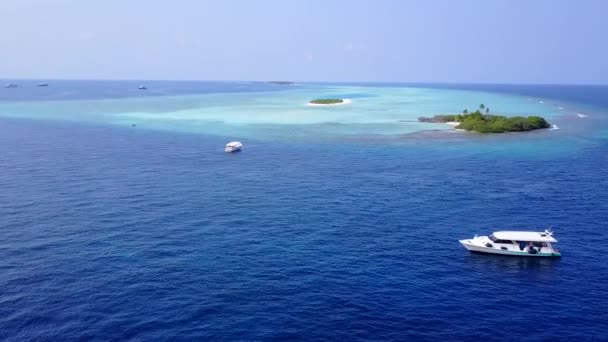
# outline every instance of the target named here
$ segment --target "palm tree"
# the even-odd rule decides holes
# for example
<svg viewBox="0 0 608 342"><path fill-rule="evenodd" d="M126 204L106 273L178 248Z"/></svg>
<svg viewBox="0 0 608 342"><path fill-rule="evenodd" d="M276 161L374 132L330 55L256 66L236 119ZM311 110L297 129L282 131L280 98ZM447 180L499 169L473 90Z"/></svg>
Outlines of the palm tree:
<svg viewBox="0 0 608 342"><path fill-rule="evenodd" d="M486 108L486 114L488 114L490 110L489 108Z"/></svg>
<svg viewBox="0 0 608 342"><path fill-rule="evenodd" d="M466 115L468 114L468 110L466 108L464 111L463 109L463 114Z"/></svg>
<svg viewBox="0 0 608 342"><path fill-rule="evenodd" d="M484 104L480 104L479 107L479 109L483 111L485 109L485 105Z"/></svg>

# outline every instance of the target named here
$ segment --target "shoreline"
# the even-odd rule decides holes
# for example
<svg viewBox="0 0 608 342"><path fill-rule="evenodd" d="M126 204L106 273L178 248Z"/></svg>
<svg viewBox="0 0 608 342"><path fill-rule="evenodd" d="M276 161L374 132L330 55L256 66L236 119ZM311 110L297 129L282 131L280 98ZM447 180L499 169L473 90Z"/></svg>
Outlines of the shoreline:
<svg viewBox="0 0 608 342"><path fill-rule="evenodd" d="M351 104L353 102L349 99L340 99L344 102L336 103L326 104L314 103L308 102L307 105L310 106L335 106Z"/></svg>
<svg viewBox="0 0 608 342"><path fill-rule="evenodd" d="M456 128L460 123L461 122L453 121L443 123L451 127L452 130L458 132L466 132L466 130L458 128Z"/></svg>
<svg viewBox="0 0 608 342"><path fill-rule="evenodd" d="M543 117L535 116L515 116L511 117L492 114L488 114L489 109L485 110L485 114L481 113L480 110L470 113L465 109L462 114L451 114L435 115L431 117L425 117L423 116L418 118L418 122L437 123L441 123L452 127L480 133L496 133L519 132L553 127ZM485 109L485 107L482 103L478 108Z"/></svg>
<svg viewBox="0 0 608 342"><path fill-rule="evenodd" d="M458 128L455 128L461 123L454 121L450 121L448 122L444 122L442 123L449 126L453 129L451 130L457 131L466 132L466 130ZM561 129L556 125L551 123L551 127L543 128L543 129L552 130L557 130ZM504 132L507 133L515 133L530 132L528 131L524 131L520 132ZM496 134L501 134L499 133L493 133ZM538 129L541 130L543 130L542 129Z"/></svg>

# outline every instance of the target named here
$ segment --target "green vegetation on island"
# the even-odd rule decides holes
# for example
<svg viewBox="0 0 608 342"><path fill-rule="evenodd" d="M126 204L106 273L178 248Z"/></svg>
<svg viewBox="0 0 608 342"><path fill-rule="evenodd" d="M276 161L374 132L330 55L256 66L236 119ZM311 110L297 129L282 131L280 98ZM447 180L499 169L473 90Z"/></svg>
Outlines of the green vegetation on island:
<svg viewBox="0 0 608 342"><path fill-rule="evenodd" d="M545 119L539 116L532 116L524 117L520 116L510 117L489 114L490 110L481 104L475 112L470 113L465 109L462 114L448 115L438 115L431 117L423 117L419 118L419 122L430 122L437 123L458 122L456 128L471 131L482 133L492 133L519 132L539 129L550 128L551 126Z"/></svg>
<svg viewBox="0 0 608 342"><path fill-rule="evenodd" d="M342 99L316 99L309 102L312 104L337 104L342 103L345 101Z"/></svg>

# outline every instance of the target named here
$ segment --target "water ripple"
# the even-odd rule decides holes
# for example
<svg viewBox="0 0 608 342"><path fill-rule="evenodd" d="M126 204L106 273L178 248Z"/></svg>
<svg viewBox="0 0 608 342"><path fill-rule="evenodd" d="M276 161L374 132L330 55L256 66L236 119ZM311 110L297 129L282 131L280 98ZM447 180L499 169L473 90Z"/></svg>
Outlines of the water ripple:
<svg viewBox="0 0 608 342"><path fill-rule="evenodd" d="M264 145L231 157L220 151L225 139L149 132L135 137L129 130L11 120L0 122L0 153L2 164L0 202L0 340L162 340L185 339L220 340L363 340L568 339L599 340L608 334L606 310L608 271L603 245L606 235L603 225L608 214L606 141L587 142L574 153L536 148L533 139L526 154L502 149L500 140L491 154L467 144L442 152L444 142L426 141L424 146L404 142L404 149L386 149L374 144ZM496 229L544 228L555 224L564 257L560 260L521 259L468 254L455 240Z"/></svg>

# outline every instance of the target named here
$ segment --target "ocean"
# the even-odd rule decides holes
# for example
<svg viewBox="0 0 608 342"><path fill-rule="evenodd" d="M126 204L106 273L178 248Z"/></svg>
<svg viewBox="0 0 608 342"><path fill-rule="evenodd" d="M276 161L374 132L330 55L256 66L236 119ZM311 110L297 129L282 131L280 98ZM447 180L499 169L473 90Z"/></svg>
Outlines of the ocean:
<svg viewBox="0 0 608 342"><path fill-rule="evenodd" d="M369 84L298 84L289 86L255 82L85 81L48 81L50 87L35 87L40 81L6 80L20 85L0 92L0 341L45 340L239 340L243 341L296 340L457 340L593 341L608 340L608 258L603 246L608 237L608 86ZM496 114L544 116L556 129L515 134L483 135L455 131L446 125L415 123L417 117L476 108L482 102ZM468 253L457 240L500 230L542 230L553 227L562 259L503 257ZM317 97L341 97L353 100L350 105L316 108L305 104ZM230 140L242 140L245 150L234 154L223 153L223 146ZM138 84L146 84L148 91L137 90Z"/></svg>

